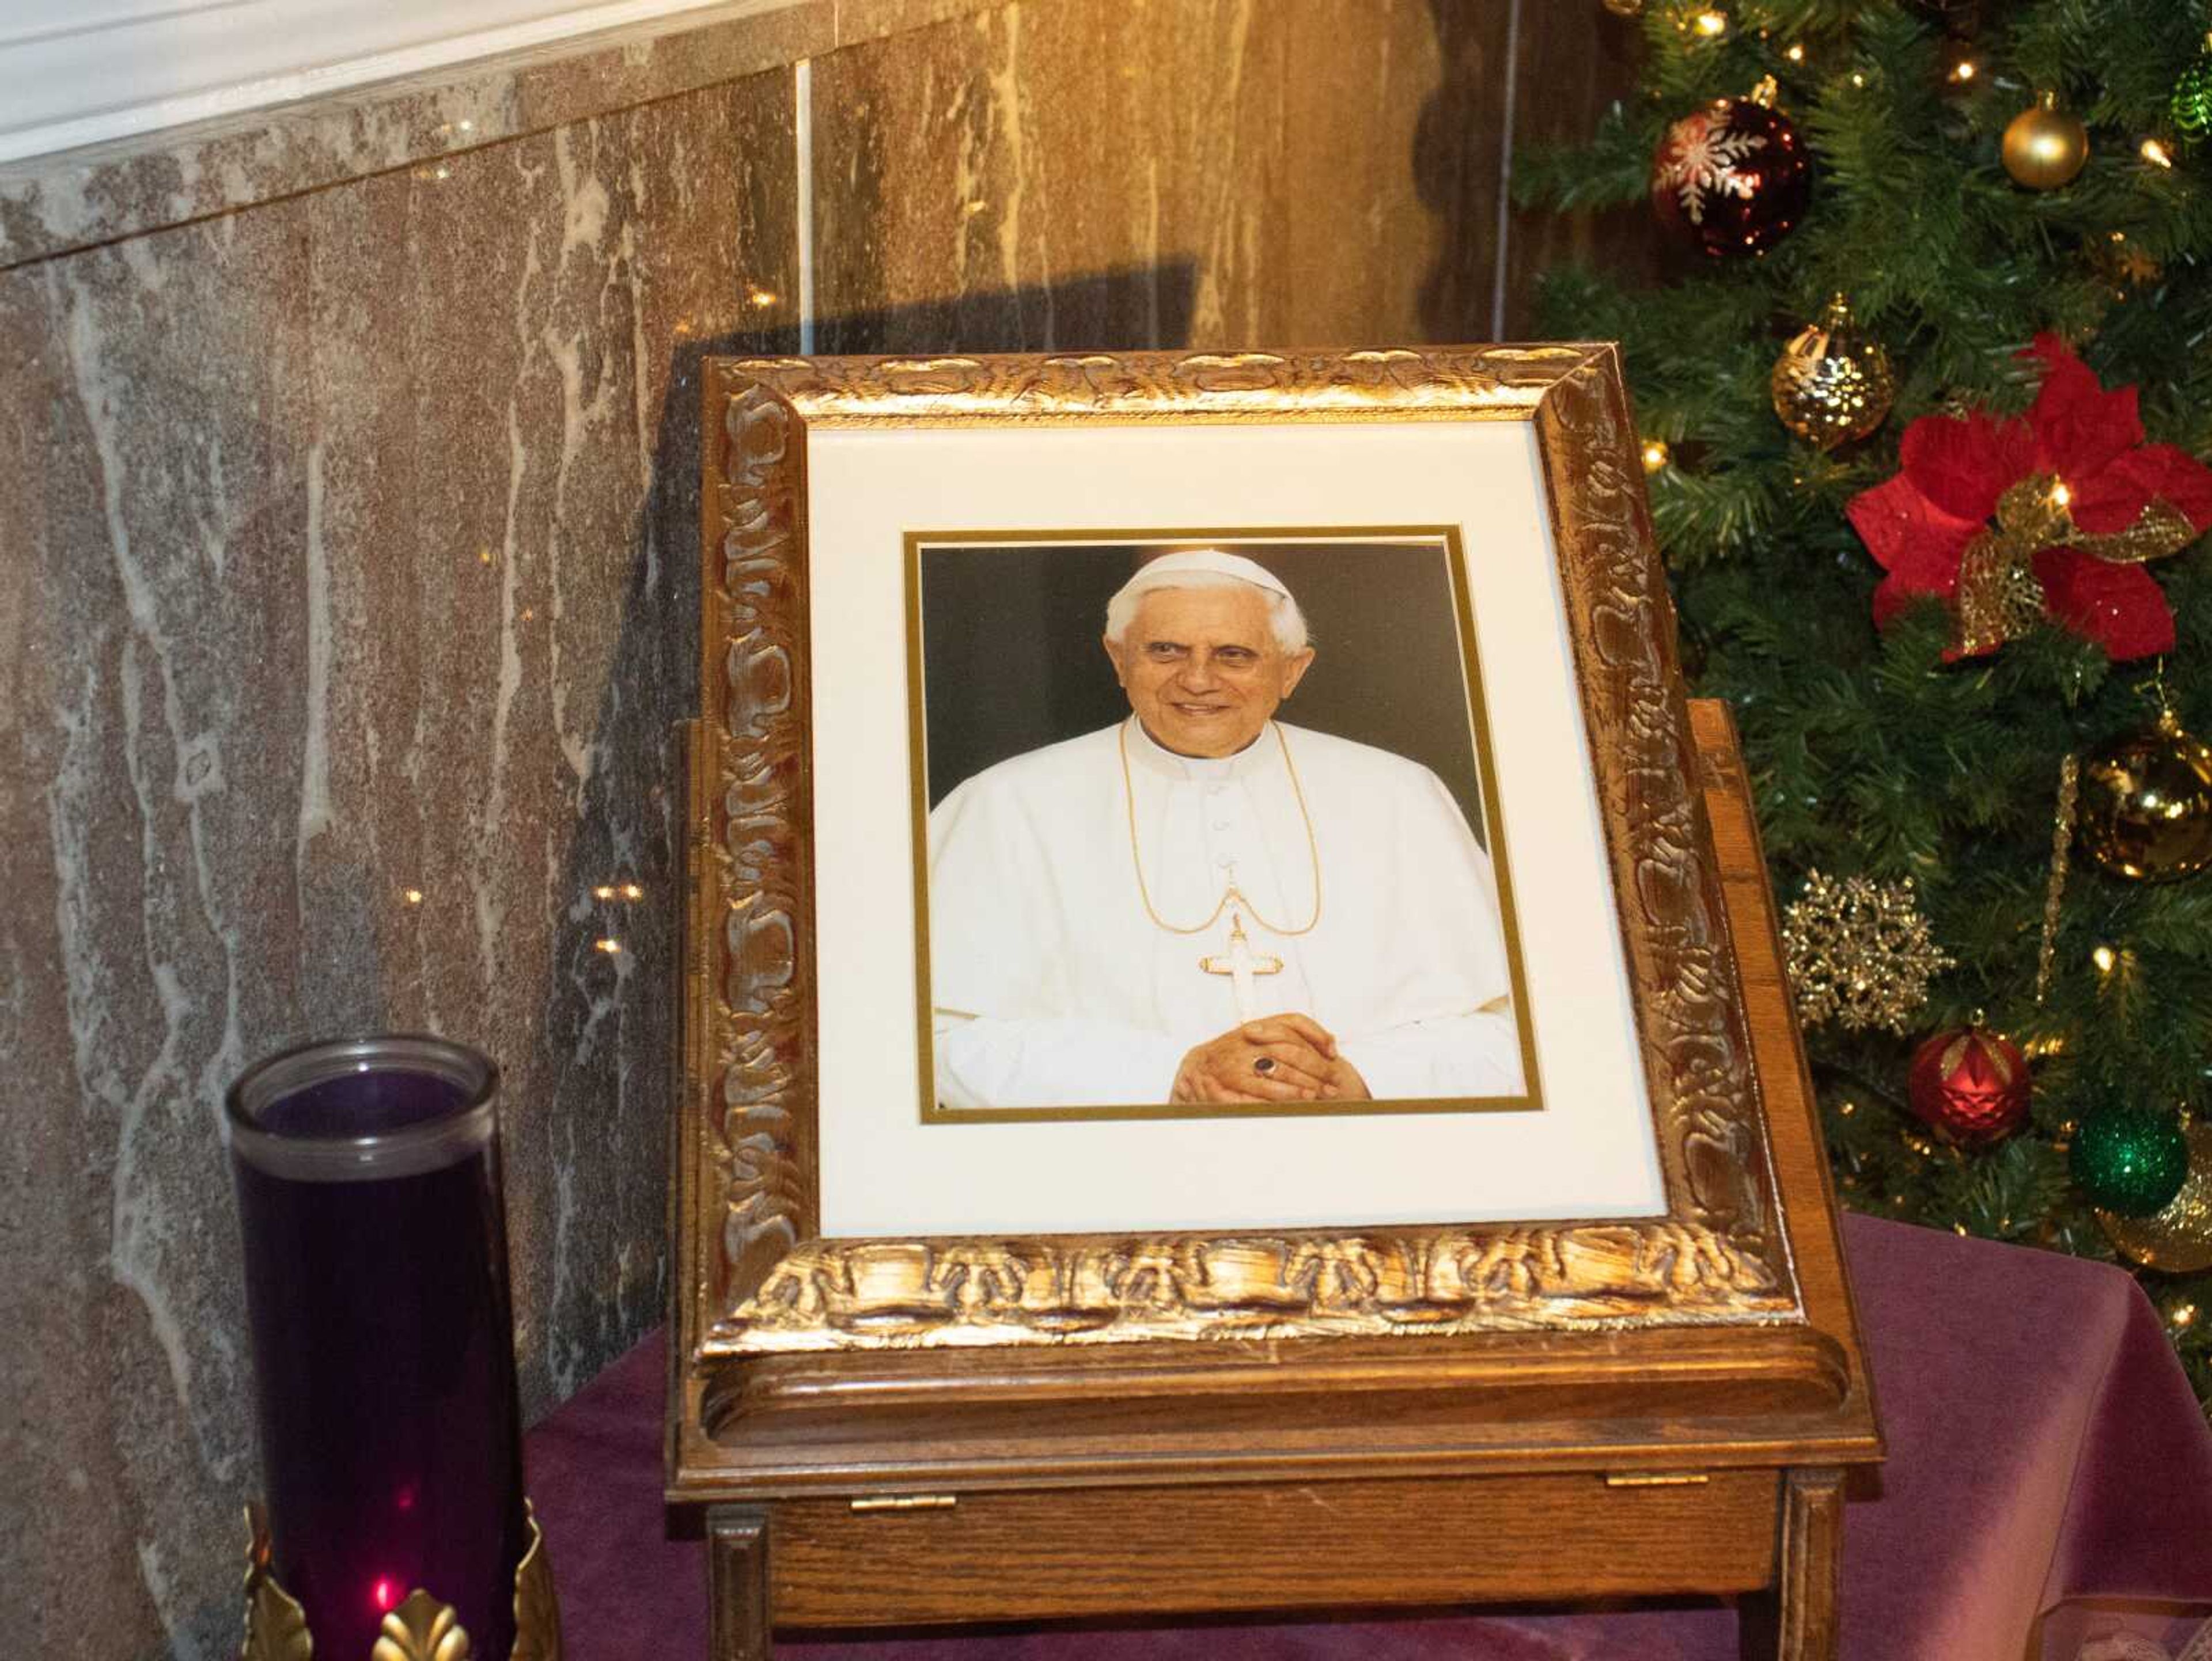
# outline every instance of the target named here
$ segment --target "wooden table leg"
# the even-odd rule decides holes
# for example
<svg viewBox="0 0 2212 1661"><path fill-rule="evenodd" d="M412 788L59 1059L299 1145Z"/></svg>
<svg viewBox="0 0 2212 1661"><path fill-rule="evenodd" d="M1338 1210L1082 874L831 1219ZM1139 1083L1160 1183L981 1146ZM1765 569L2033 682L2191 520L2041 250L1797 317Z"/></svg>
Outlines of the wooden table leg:
<svg viewBox="0 0 2212 1661"><path fill-rule="evenodd" d="M1777 1540L1777 1573L1772 1589L1745 1602L1743 1608L1743 1655L1750 1661L1833 1661L1838 1652L1838 1598L1844 1505L1843 1472L1836 1468L1801 1468L1784 1472Z"/></svg>
<svg viewBox="0 0 2212 1661"><path fill-rule="evenodd" d="M726 1505L710 1507L707 1514L710 1610L710 1655L713 1661L770 1661L772 1629L768 1571L769 1528L767 1511L758 1507Z"/></svg>

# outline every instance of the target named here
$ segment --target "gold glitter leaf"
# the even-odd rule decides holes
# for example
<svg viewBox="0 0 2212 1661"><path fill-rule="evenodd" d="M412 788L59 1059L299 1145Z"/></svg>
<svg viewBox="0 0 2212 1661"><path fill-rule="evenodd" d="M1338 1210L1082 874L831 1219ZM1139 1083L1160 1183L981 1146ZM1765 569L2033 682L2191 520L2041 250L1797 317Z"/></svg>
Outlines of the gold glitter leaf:
<svg viewBox="0 0 2212 1661"><path fill-rule="evenodd" d="M271 1545L264 1513L258 1505L248 1505L246 1514L250 1539L245 1588L246 1604L246 1626L240 1661L313 1661L313 1643L301 1606L277 1585L271 1572Z"/></svg>
<svg viewBox="0 0 2212 1661"><path fill-rule="evenodd" d="M418 1587L383 1618L382 1629L374 1645L371 1661L470 1661L471 1642L454 1610Z"/></svg>

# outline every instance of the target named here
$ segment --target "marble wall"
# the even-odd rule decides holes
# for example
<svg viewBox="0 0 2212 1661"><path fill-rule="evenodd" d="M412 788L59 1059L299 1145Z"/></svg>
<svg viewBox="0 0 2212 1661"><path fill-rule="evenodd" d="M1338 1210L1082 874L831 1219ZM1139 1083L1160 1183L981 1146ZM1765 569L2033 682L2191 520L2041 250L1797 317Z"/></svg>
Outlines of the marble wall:
<svg viewBox="0 0 2212 1661"><path fill-rule="evenodd" d="M226 176L220 197L124 187L170 178L193 136L77 173L122 181L107 198L49 190L85 234L39 218L39 181L0 186L0 1630L26 1655L210 1660L234 1651L239 1506L256 1483L234 1214L216 1129L223 1086L254 1057L343 1028L429 1028L482 1046L501 1061L520 1353L531 1410L557 1402L659 1318L672 1011L673 726L694 707L696 360L708 351L796 349L804 322L821 350L1316 343L1490 334L1506 252L1497 197L1516 62L1561 45L1518 0L828 1L733 10L706 29L773 28L780 66L691 84L761 45L672 37L690 79L653 83L634 41L608 59L605 108L590 111L588 58L526 70L565 88L556 121L487 123L495 142L439 142L404 165L343 177ZM465 85L392 92L431 109L520 107Z"/></svg>

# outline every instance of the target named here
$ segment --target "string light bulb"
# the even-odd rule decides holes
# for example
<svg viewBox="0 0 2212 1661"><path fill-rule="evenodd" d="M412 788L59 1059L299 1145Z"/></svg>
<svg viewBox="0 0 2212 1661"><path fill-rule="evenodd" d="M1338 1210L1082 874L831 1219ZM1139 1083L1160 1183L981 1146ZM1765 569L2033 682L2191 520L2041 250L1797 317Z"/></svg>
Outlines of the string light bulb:
<svg viewBox="0 0 2212 1661"><path fill-rule="evenodd" d="M2157 137L2147 137L2141 142L2139 153L2144 161L2162 169L2172 170L2175 164L2170 151Z"/></svg>
<svg viewBox="0 0 2212 1661"><path fill-rule="evenodd" d="M1692 18L1691 25L1697 33L1708 39L1717 38L1727 31L1729 21L1727 14L1717 9L1709 8L1698 11Z"/></svg>
<svg viewBox="0 0 2212 1661"><path fill-rule="evenodd" d="M2093 962L2100 973L2111 974L2118 961L2117 955L2111 946L2100 943L2091 954Z"/></svg>
<svg viewBox="0 0 2212 1661"><path fill-rule="evenodd" d="M1644 441L1641 449L1641 458L1643 466L1647 474L1657 474L1669 464L1670 453L1668 446L1662 439L1652 439Z"/></svg>

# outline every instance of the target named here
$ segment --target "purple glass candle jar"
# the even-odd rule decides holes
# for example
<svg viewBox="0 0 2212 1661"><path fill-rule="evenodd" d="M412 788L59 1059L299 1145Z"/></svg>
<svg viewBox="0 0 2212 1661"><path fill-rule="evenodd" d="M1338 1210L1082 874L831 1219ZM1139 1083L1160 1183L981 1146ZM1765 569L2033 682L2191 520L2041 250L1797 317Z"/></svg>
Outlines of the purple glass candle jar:
<svg viewBox="0 0 2212 1661"><path fill-rule="evenodd" d="M453 1608L481 1661L505 1661L514 1646L515 1573L526 1543L506 1245L498 1164L495 1065L475 1051L434 1038L399 1034L315 1044L264 1060L239 1079L228 1097L229 1140L240 1203L275 1579L303 1607L317 1657L347 1661L370 1655L385 1616L418 1588Z"/></svg>

